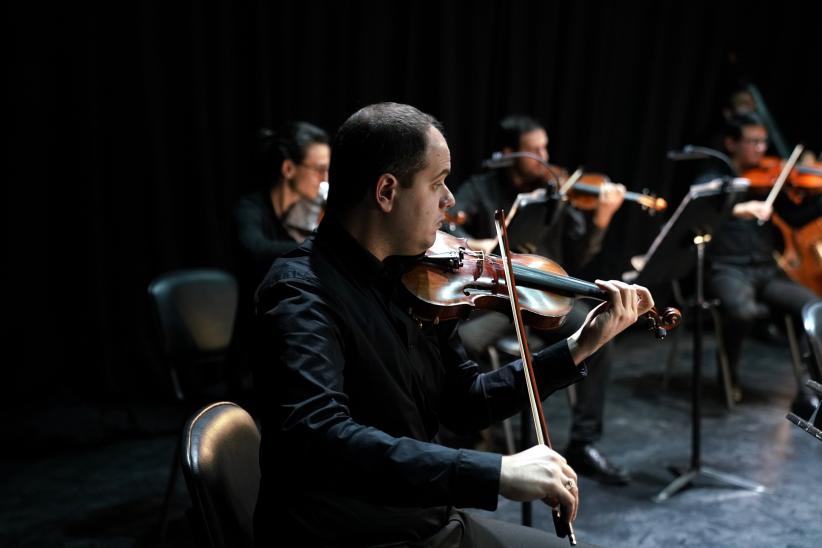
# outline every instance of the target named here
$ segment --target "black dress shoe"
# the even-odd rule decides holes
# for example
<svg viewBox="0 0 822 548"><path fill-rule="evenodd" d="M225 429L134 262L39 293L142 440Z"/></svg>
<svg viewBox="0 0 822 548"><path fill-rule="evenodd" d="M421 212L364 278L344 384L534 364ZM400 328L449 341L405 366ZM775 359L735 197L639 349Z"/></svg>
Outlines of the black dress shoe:
<svg viewBox="0 0 822 548"><path fill-rule="evenodd" d="M590 444L569 446L566 451L565 456L570 466L579 474L590 477L604 484L615 485L625 485L629 483L630 477L626 470L611 463L604 456L597 448Z"/></svg>

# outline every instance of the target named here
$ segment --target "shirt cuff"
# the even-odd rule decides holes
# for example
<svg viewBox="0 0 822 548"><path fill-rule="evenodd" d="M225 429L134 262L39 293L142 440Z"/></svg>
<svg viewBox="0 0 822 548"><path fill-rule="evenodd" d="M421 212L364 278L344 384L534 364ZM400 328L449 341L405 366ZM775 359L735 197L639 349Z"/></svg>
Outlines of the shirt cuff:
<svg viewBox="0 0 822 548"><path fill-rule="evenodd" d="M540 395L544 398L555 391L566 387L577 382L588 375L586 359L575 366L569 345L566 339L545 348L534 354L533 361L538 381L540 385Z"/></svg>
<svg viewBox="0 0 822 548"><path fill-rule="evenodd" d="M494 511L497 507L498 501L501 464L501 455L492 453L461 449L457 461L457 472L455 482L455 490L456 496L453 504L458 507L471 507Z"/></svg>

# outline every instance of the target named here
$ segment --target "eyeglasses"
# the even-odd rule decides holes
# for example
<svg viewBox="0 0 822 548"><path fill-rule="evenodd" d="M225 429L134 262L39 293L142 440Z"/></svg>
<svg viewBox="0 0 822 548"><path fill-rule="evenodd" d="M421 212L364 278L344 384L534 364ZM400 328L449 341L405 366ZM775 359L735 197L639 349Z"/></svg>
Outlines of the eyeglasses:
<svg viewBox="0 0 822 548"><path fill-rule="evenodd" d="M318 165L306 164L302 163L297 165L299 165L306 168L316 172L321 175L327 174L329 170L329 165Z"/></svg>
<svg viewBox="0 0 822 548"><path fill-rule="evenodd" d="M741 141L746 144L750 144L756 146L762 145L767 146L769 142L767 138L742 138Z"/></svg>

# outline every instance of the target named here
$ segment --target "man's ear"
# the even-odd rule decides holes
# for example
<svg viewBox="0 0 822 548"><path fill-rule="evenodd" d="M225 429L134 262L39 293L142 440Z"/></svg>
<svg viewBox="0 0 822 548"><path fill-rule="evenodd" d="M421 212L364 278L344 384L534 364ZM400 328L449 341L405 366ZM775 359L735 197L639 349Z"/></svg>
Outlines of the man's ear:
<svg viewBox="0 0 822 548"><path fill-rule="evenodd" d="M287 159L282 162L280 170L282 176L284 180L289 180L294 178L296 170L296 165L293 160Z"/></svg>
<svg viewBox="0 0 822 548"><path fill-rule="evenodd" d="M730 136L724 136L724 145L726 150L733 156L737 148L738 143L735 139Z"/></svg>
<svg viewBox="0 0 822 548"><path fill-rule="evenodd" d="M378 205L383 212L388 213L393 209L397 195L399 183L396 177L391 174L383 174L378 179L375 190L375 197Z"/></svg>

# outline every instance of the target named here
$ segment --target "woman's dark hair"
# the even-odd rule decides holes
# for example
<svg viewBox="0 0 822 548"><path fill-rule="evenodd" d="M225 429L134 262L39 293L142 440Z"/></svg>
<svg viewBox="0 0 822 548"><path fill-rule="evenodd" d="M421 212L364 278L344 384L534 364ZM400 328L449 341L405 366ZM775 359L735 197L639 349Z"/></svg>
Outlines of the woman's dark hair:
<svg viewBox="0 0 822 548"><path fill-rule="evenodd" d="M495 147L495 151L501 151L505 148L510 148L515 151L519 148L521 136L532 131L540 129L544 129L540 123L531 117L523 115L509 115L502 119L497 128Z"/></svg>
<svg viewBox="0 0 822 548"><path fill-rule="evenodd" d="M425 167L429 128L433 127L445 134L442 126L435 118L411 106L389 102L370 105L361 109L348 118L337 132L332 144L332 154L329 176L329 194L326 212L339 214L349 210L362 200L368 189L374 185L381 175L388 173L393 174L402 186L408 187L412 184L414 175Z"/></svg>
<svg viewBox="0 0 822 548"><path fill-rule="evenodd" d="M301 121L285 123L275 131L266 128L260 129L261 147L261 175L264 186L280 180L280 170L283 162L288 159L292 160L295 164L301 164L309 146L315 144L329 144L329 136L324 130L310 123Z"/></svg>

